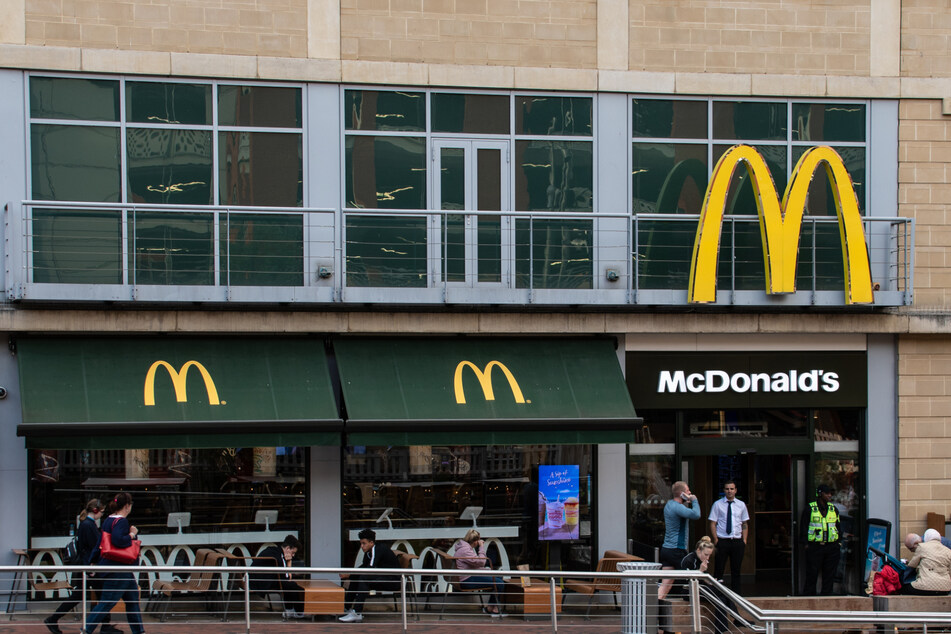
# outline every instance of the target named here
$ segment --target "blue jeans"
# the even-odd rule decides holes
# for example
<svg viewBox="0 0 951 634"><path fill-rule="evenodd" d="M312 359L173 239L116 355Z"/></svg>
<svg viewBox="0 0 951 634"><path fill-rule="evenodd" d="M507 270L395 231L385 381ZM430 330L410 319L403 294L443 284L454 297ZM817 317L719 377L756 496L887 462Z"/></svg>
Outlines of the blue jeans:
<svg viewBox="0 0 951 634"><path fill-rule="evenodd" d="M88 634L93 634L96 628L121 598L125 603L126 616L133 634L142 634L144 630L139 604L139 589L134 574L130 573L108 573L104 576L100 600L88 614L85 629Z"/></svg>
<svg viewBox="0 0 951 634"><path fill-rule="evenodd" d="M490 596L489 605L499 605L499 603L497 595L503 592L504 588L504 583L502 577L482 576L471 576L460 582L463 589L493 589L494 591Z"/></svg>

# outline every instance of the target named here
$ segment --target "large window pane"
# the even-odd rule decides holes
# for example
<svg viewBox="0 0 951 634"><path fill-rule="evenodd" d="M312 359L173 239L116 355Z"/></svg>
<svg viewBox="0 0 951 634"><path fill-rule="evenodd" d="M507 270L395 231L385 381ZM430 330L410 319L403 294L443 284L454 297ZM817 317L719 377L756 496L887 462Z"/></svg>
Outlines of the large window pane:
<svg viewBox="0 0 951 634"><path fill-rule="evenodd" d="M354 90L346 90L344 101L344 121L347 130L401 131L426 132L426 112L425 93L419 92Z"/></svg>
<svg viewBox="0 0 951 634"><path fill-rule="evenodd" d="M219 190L220 203L224 205L276 206L283 207L303 206L302 180L302 137L297 134L254 132L224 132L219 135Z"/></svg>
<svg viewBox="0 0 951 634"><path fill-rule="evenodd" d="M33 282L42 283L120 284L122 280L121 259L121 211L101 211L46 209L34 209L32 214L33 224L32 256L33 260Z"/></svg>
<svg viewBox="0 0 951 634"><path fill-rule="evenodd" d="M426 209L426 149L425 138L385 136L347 136L346 141L346 206L353 208L419 209Z"/></svg>
<svg viewBox="0 0 951 634"><path fill-rule="evenodd" d="M127 121L141 123L199 125L212 125L212 115L211 85L201 84L144 82L130 82L126 82L126 97Z"/></svg>
<svg viewBox="0 0 951 634"><path fill-rule="evenodd" d="M391 519L394 530L406 529L406 538L417 554L432 546L448 551L472 524L458 518L467 506L482 507L478 527L507 527L516 535L488 544L489 556L500 560L503 568L512 569L518 564L527 564L532 569L551 568L550 555L558 543L561 569L591 571L598 554L592 554L592 535L597 532L595 500L590 496L596 489L593 445L385 446L349 446L344 449L342 494L344 562L355 562L359 545L349 537L350 531L373 525L383 508L392 508ZM538 541L539 527L544 524L545 505L539 497L539 466L577 465L579 477L578 539L559 542ZM452 535L445 536L446 526L453 526ZM432 567L432 560L427 559L422 566Z"/></svg>
<svg viewBox="0 0 951 634"><path fill-rule="evenodd" d="M628 532L634 543L633 554L644 557L648 561L653 560L655 546L664 542L665 525L663 513L664 506L670 497L670 485L674 480L674 455L658 455L656 456L630 456L629 461L628 486L630 510Z"/></svg>
<svg viewBox="0 0 951 634"><path fill-rule="evenodd" d="M218 89L218 124L224 126L243 126L300 128L302 124L302 107L301 90L298 88L222 85Z"/></svg>
<svg viewBox="0 0 951 634"><path fill-rule="evenodd" d="M431 109L432 131L437 132L479 134L508 134L510 129L509 104L509 96L473 94L453 94L435 93L430 96L432 100Z"/></svg>
<svg viewBox="0 0 951 634"><path fill-rule="evenodd" d="M586 212L592 210L593 172L592 143L585 141L516 140L515 201L517 211L563 211Z"/></svg>
<svg viewBox="0 0 951 634"><path fill-rule="evenodd" d="M632 151L632 175L633 213L676 213L699 214L703 203L709 171L707 164L707 146L663 143L634 143Z"/></svg>
<svg viewBox="0 0 951 634"><path fill-rule="evenodd" d="M359 287L427 287L427 254L426 219L418 217L348 216L346 220L346 251L347 285Z"/></svg>
<svg viewBox="0 0 951 634"><path fill-rule="evenodd" d="M307 536L308 462L306 447L230 447L196 449L30 450L29 505L26 515L29 521L30 539L41 537L63 537L87 502L92 499L111 500L119 487L131 494L135 505L130 521L148 533L151 541L166 558L170 556L178 539L176 526L168 527L168 514L175 512L192 513L186 533L210 537L205 543L229 544L238 541L255 553L264 543L271 543L289 533ZM277 520L266 529L254 521L256 510L278 509ZM251 535L237 541L225 535L238 532Z"/></svg>
<svg viewBox="0 0 951 634"><path fill-rule="evenodd" d="M213 215L209 213L180 213L140 212L135 214L134 230L135 284L177 285L214 285L213 228Z"/></svg>
<svg viewBox="0 0 951 634"><path fill-rule="evenodd" d="M638 98L633 100L633 137L697 139L707 139L707 102L663 99L650 99Z"/></svg>
<svg viewBox="0 0 951 634"><path fill-rule="evenodd" d="M515 96L516 135L540 135L589 136L593 134L592 125L592 99L588 97L532 96L520 96Z"/></svg>
<svg viewBox="0 0 951 634"><path fill-rule="evenodd" d="M591 221L531 220L516 220L516 284L518 288L592 288L593 262L593 234Z"/></svg>
<svg viewBox="0 0 951 634"><path fill-rule="evenodd" d="M806 104L798 103L792 105L792 141L841 142L845 141L864 142L866 138L866 104L834 104L826 103Z"/></svg>
<svg viewBox="0 0 951 634"><path fill-rule="evenodd" d="M119 202L121 187L119 129L106 127L69 126L34 124L31 128L31 179L32 199L37 200Z"/></svg>
<svg viewBox="0 0 951 634"><path fill-rule="evenodd" d="M303 216L298 214L230 214L226 222L221 223L221 244L226 247L221 256L221 284L240 286L303 286Z"/></svg>
<svg viewBox="0 0 951 634"><path fill-rule="evenodd" d="M128 129L128 175L129 201L137 203L151 203L212 205L212 131L194 130L144 129Z"/></svg>
<svg viewBox="0 0 951 634"><path fill-rule="evenodd" d="M756 140L770 140L785 141L787 137L787 104L783 102L774 103L766 102L724 102L714 101L713 106L713 135L715 139Z"/></svg>
<svg viewBox="0 0 951 634"><path fill-rule="evenodd" d="M106 121L119 121L119 81L32 76L30 80L30 116L34 118L45 118Z"/></svg>
<svg viewBox="0 0 951 634"><path fill-rule="evenodd" d="M638 219L636 223L636 240L634 257L639 289L686 289L688 285L689 269L697 228L697 218L691 218L684 220L658 220Z"/></svg>

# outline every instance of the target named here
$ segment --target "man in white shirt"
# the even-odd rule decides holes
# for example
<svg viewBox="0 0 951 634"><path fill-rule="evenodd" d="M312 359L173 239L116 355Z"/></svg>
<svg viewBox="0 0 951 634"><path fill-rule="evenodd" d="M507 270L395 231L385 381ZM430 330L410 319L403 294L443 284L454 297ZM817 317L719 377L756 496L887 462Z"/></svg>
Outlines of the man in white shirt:
<svg viewBox="0 0 951 634"><path fill-rule="evenodd" d="M713 503L709 516L710 529L716 549L714 578L722 580L728 559L730 563L731 580L730 588L739 595L741 586L741 567L747 541L749 516L746 504L736 498L737 489L735 481L729 480L724 485L725 496Z"/></svg>

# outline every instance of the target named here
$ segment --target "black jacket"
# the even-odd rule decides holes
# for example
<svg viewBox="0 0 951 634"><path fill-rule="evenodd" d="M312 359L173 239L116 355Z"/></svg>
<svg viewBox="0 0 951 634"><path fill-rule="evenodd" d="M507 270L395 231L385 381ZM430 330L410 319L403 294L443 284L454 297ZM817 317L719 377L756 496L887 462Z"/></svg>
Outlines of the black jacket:
<svg viewBox="0 0 951 634"><path fill-rule="evenodd" d="M374 551L364 553L364 559L359 570L381 568L401 568L398 558L388 542L374 542ZM374 581L373 587L380 590L398 590L400 586L400 580L398 576L364 574L362 572L354 577ZM371 554L373 560L371 566Z"/></svg>
<svg viewBox="0 0 951 634"><path fill-rule="evenodd" d="M250 590L254 592L261 592L280 589L281 573L264 573L250 576ZM254 567L282 567L284 564L284 555L281 546L270 546L259 553L258 558L254 559L252 565ZM288 566L288 575L292 566Z"/></svg>
<svg viewBox="0 0 951 634"><path fill-rule="evenodd" d="M88 516L80 522L77 535L78 549L80 558L79 562L83 564L94 564L98 562L99 556L99 547L100 532L96 522Z"/></svg>

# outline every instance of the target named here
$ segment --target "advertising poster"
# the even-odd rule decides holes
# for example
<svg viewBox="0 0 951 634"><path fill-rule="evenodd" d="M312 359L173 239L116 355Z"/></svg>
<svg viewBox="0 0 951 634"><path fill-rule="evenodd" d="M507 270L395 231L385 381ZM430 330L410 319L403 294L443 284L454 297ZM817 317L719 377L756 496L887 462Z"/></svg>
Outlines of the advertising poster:
<svg viewBox="0 0 951 634"><path fill-rule="evenodd" d="M538 498L539 540L578 540L580 535L579 522L579 465L540 465L539 470L539 493Z"/></svg>

